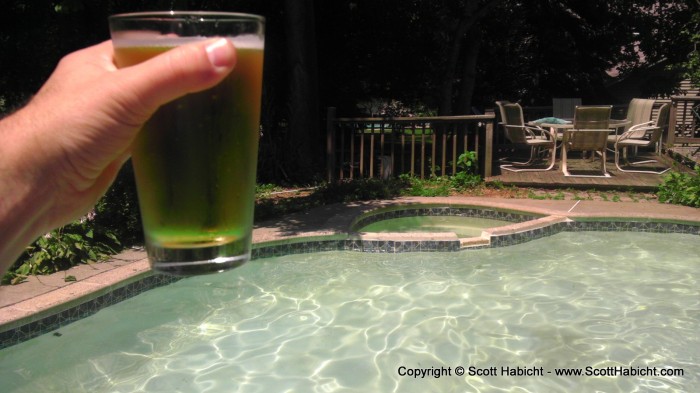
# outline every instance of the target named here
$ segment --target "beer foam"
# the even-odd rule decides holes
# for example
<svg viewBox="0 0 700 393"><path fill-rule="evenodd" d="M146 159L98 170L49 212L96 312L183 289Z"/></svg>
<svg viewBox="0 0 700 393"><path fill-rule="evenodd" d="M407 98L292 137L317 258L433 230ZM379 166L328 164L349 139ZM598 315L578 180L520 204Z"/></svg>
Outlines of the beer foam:
<svg viewBox="0 0 700 393"><path fill-rule="evenodd" d="M253 34L247 35L241 35L231 38L234 44L237 48L254 49L260 49L260 50L264 49L264 40L261 36Z"/></svg>
<svg viewBox="0 0 700 393"><path fill-rule="evenodd" d="M201 36L187 37L180 37L173 35L162 35L154 32L134 31L128 32L121 32L112 37L113 41L115 47L173 47L214 38ZM232 41L236 48L245 49L264 49L264 40L261 36L253 34L249 34L226 38Z"/></svg>

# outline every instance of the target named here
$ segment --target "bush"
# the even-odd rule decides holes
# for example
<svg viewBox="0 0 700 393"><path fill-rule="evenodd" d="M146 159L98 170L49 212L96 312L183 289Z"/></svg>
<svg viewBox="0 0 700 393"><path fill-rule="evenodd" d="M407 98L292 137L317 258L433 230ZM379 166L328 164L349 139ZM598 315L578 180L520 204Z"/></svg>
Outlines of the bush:
<svg viewBox="0 0 700 393"><path fill-rule="evenodd" d="M80 264L96 262L116 253L124 247L143 243L143 233L132 167L127 163L123 168L104 197L100 199L91 213L82 219L55 230L41 237L31 244L2 278L2 284L22 282L28 276L54 273Z"/></svg>
<svg viewBox="0 0 700 393"><path fill-rule="evenodd" d="M332 183L327 183L318 188L315 194L325 203L349 202L359 200L365 200L388 199L396 197L402 194L402 190L408 185L403 177L398 179L390 179L384 180L372 178L348 180Z"/></svg>
<svg viewBox="0 0 700 393"><path fill-rule="evenodd" d="M408 186L402 193L402 195L413 196L433 197L440 196L449 196L450 190L450 182L449 178L439 177L432 177L428 179L421 179L405 174L400 176L400 179Z"/></svg>
<svg viewBox="0 0 700 393"><path fill-rule="evenodd" d="M457 167L459 168L459 172L454 175L450 178L451 186L457 190L462 191L466 189L475 187L481 184L482 180L480 175L476 173L478 169L477 154L473 151L469 151L460 155L457 162Z"/></svg>
<svg viewBox="0 0 700 393"><path fill-rule="evenodd" d="M2 280L3 284L16 284L25 280L26 276L48 274L67 269L78 264L91 263L105 258L115 253L121 248L120 243L115 234L108 229L98 225L92 220L87 217L55 230L41 237L30 245L5 275Z"/></svg>
<svg viewBox="0 0 700 393"><path fill-rule="evenodd" d="M123 167L112 185L105 195L96 205L94 220L96 226L107 228L118 238L123 246L126 247L138 244L143 244L144 237L137 195L136 186L131 163L127 162Z"/></svg>
<svg viewBox="0 0 700 393"><path fill-rule="evenodd" d="M700 207L700 166L695 165L695 174L693 175L687 173L673 172L665 177L663 183L659 186L658 195L659 201L674 204L696 207Z"/></svg>

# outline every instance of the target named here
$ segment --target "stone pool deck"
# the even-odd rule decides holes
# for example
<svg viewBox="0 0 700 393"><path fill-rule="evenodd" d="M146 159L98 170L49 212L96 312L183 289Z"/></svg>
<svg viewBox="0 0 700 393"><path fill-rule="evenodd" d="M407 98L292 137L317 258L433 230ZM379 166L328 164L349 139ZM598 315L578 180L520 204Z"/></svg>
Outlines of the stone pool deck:
<svg viewBox="0 0 700 393"><path fill-rule="evenodd" d="M408 197L389 200L328 205L255 224L253 243L282 240L291 238L325 236L346 234L354 220L363 213L379 208L403 204L460 205L526 212L544 217L524 223L507 225L493 230L494 234L516 232L525 229L578 218L622 218L664 220L700 223L700 209L649 202L612 202L592 201L511 199L483 197ZM78 266L66 271L47 276L31 277L25 282L14 286L0 286L0 331L19 325L39 314L56 307L66 307L80 303L82 298L94 293L120 287L151 275L144 249L131 249L118 254L108 261L89 265ZM472 239L464 242L465 246L481 244L484 240ZM398 235L407 239L415 238L415 234L392 235L395 241Z"/></svg>

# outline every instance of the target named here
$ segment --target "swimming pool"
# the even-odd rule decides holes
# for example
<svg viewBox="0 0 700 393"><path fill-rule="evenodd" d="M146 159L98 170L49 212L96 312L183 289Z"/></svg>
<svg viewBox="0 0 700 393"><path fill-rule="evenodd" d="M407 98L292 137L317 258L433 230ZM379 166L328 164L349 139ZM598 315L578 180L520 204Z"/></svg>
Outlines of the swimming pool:
<svg viewBox="0 0 700 393"><path fill-rule="evenodd" d="M424 204L406 204L377 209L361 215L354 220L350 227L351 232L368 233L453 233L460 238L479 237L485 229L533 220L542 216L523 212L486 208L482 207L454 205L452 206Z"/></svg>
<svg viewBox="0 0 700 393"><path fill-rule="evenodd" d="M506 225L508 221L484 218L451 216L414 216L412 217L402 217L389 219L375 222L358 229L358 232L376 232L380 233L395 232L413 233L418 232L445 233L455 233L459 238L474 237L479 237L484 229Z"/></svg>
<svg viewBox="0 0 700 393"><path fill-rule="evenodd" d="M343 392L508 391L537 392L606 391L687 391L700 384L700 243L695 235L615 232L565 232L513 246L447 253L363 254L339 251L292 255L256 260L234 271L218 275L189 278L147 292L51 333L0 351L0 377L5 392L123 392L142 391L225 392L238 391ZM618 366L625 369L680 370L683 376L566 377L554 375L558 369L604 370ZM543 370L541 376L502 376L503 367ZM495 369L497 375L469 376L469 368L484 375ZM425 378L413 378L411 370L423 370ZM465 367L465 375L456 376L457 367Z"/></svg>

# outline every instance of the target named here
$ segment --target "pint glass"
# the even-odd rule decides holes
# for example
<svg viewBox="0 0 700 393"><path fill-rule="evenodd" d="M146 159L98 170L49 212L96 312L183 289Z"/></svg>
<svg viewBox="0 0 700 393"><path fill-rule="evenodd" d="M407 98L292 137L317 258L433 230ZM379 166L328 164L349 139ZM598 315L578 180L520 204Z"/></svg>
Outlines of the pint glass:
<svg viewBox="0 0 700 393"><path fill-rule="evenodd" d="M237 62L234 69L221 83L205 91L186 95L161 107L144 126L133 145L132 157L148 256L153 270L169 274L184 275L218 272L237 266L250 259L261 100L264 38L264 18L255 15L206 12L154 12L113 15L109 19L116 65L121 68L139 63L179 45L215 37L226 37L232 41L237 50Z"/></svg>

